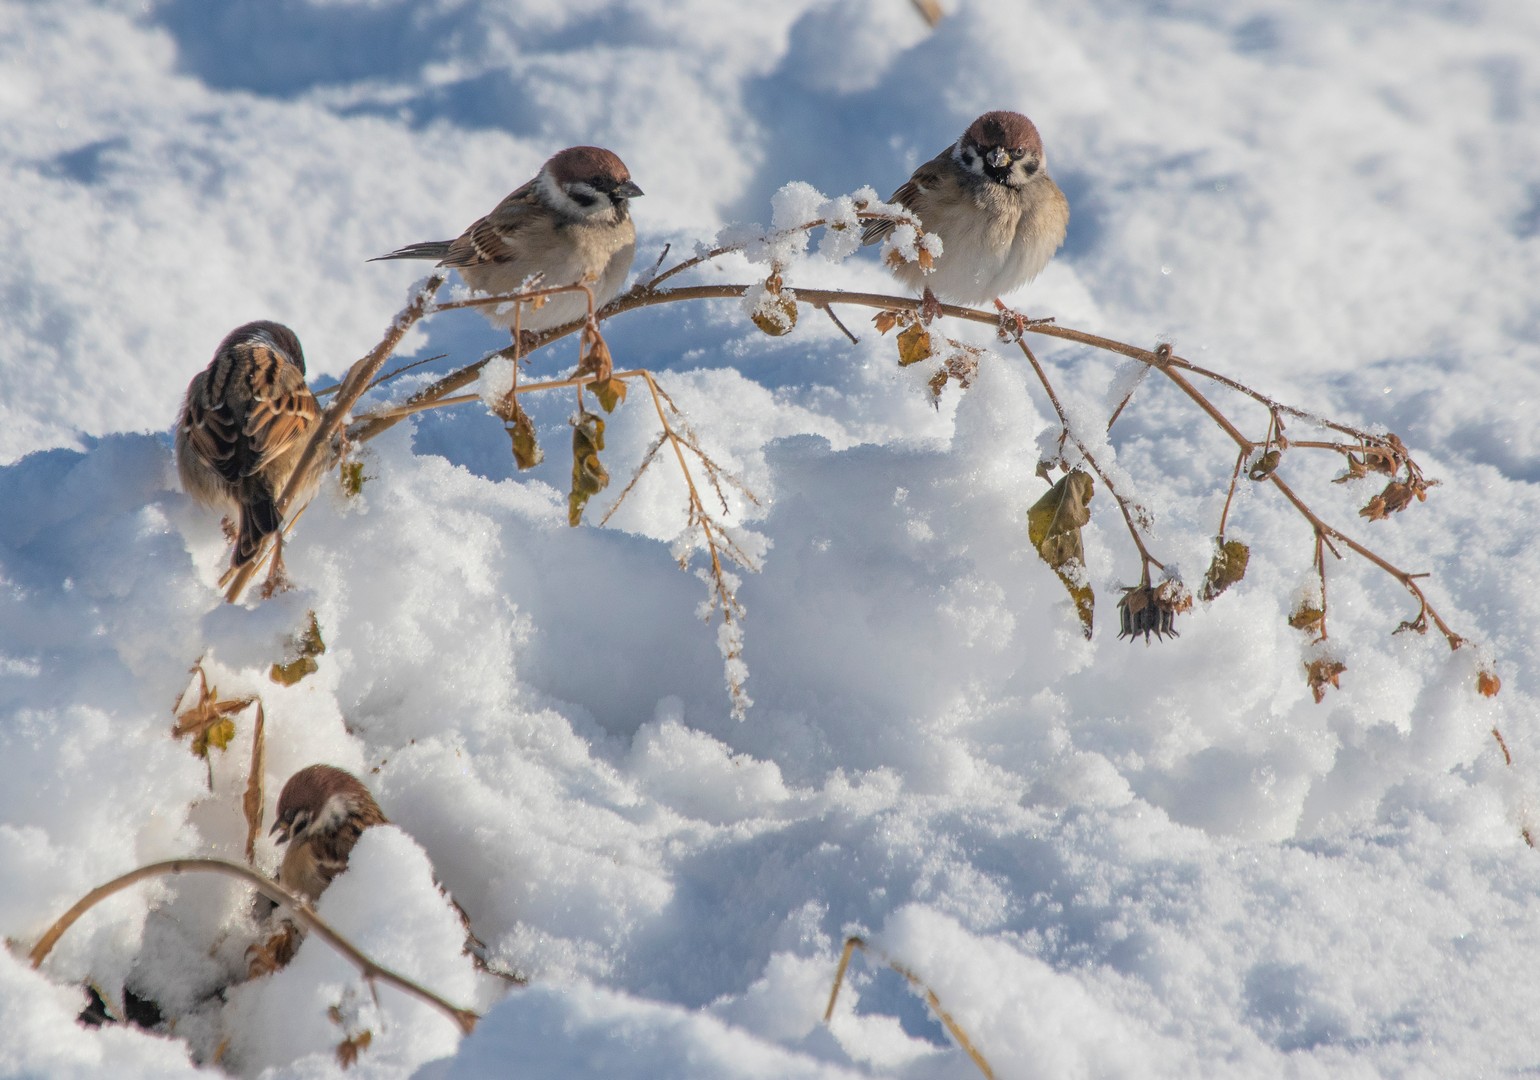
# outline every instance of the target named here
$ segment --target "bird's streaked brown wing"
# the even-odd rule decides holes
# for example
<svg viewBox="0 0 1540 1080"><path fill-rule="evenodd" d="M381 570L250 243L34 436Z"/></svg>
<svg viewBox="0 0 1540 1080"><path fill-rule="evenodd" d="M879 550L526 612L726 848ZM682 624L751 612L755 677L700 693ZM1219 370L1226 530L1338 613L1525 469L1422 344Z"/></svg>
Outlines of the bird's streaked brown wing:
<svg viewBox="0 0 1540 1080"><path fill-rule="evenodd" d="M519 256L515 244L518 233L536 220L532 213L540 207L533 179L505 197L494 210L471 225L462 235L452 242L440 265L459 268L494 262L510 261Z"/></svg>
<svg viewBox="0 0 1540 1080"><path fill-rule="evenodd" d="M926 194L944 181L951 151L950 147L914 171L910 179L900 186L888 200L916 213L923 221L923 210ZM862 243L868 245L882 241L890 235L897 223L891 220L870 220L863 229Z"/></svg>
<svg viewBox="0 0 1540 1080"><path fill-rule="evenodd" d="M306 384L303 373L294 365L270 350L255 345L252 372L252 401L242 432L248 442L244 474L252 475L299 443L315 424L320 412L318 403Z"/></svg>

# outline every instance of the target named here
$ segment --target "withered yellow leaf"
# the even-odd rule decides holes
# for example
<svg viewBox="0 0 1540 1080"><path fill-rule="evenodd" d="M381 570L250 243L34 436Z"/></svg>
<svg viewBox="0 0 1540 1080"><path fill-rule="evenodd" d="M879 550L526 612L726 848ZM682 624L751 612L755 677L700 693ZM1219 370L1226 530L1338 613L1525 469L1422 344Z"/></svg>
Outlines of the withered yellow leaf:
<svg viewBox="0 0 1540 1080"><path fill-rule="evenodd" d="M1307 602L1303 604L1290 615L1288 622L1291 627L1302 631L1316 633L1324 622L1325 616L1324 611Z"/></svg>
<svg viewBox="0 0 1540 1080"><path fill-rule="evenodd" d="M522 471L533 468L543 460L543 451L539 447L533 423L525 412L520 408L510 422L505 424L505 430L510 437L512 454L517 468Z"/></svg>
<svg viewBox="0 0 1540 1080"><path fill-rule="evenodd" d="M1080 529L1090 521L1089 503L1095 489L1090 475L1082 470L1073 470L1064 476L1028 510L1029 539L1045 563L1053 569L1070 594L1086 637L1091 637L1094 614L1094 592L1087 582Z"/></svg>
<svg viewBox="0 0 1540 1080"><path fill-rule="evenodd" d="M773 337L783 336L791 332L796 326L798 315L796 302L789 297L781 296L768 303L761 303L751 314L751 319L756 327L766 334Z"/></svg>
<svg viewBox="0 0 1540 1080"><path fill-rule="evenodd" d="M203 728L195 734L191 746L192 752L199 757L207 757L210 749L226 750L235 735L236 729L234 721L228 717L224 717Z"/></svg>
<svg viewBox="0 0 1540 1080"><path fill-rule="evenodd" d="M611 413L626 399L627 387L625 380L611 377L588 384L590 389L606 413Z"/></svg>
<svg viewBox="0 0 1540 1080"><path fill-rule="evenodd" d="M900 366L908 366L929 358L933 352L928 330L917 322L904 329L897 338Z"/></svg>
<svg viewBox="0 0 1540 1080"><path fill-rule="evenodd" d="M1228 540L1223 543L1216 552L1200 587L1199 594L1204 601L1212 600L1243 579L1249 562L1249 546L1239 540Z"/></svg>
<svg viewBox="0 0 1540 1080"><path fill-rule="evenodd" d="M270 667L269 677L273 682L285 686L292 686L319 669L315 659L308 656L302 656L294 660L284 663L275 663Z"/></svg>
<svg viewBox="0 0 1540 1080"><path fill-rule="evenodd" d="M573 423L573 455L572 486L569 498L569 525L576 527L581 521L584 508L591 497L604 489L609 481L609 476L598 455L604 448L604 421L600 416L583 411Z"/></svg>
<svg viewBox="0 0 1540 1080"><path fill-rule="evenodd" d="M1248 477L1254 481L1261 481L1272 475L1276 470L1281 460L1281 452L1275 448L1265 452L1248 471Z"/></svg>

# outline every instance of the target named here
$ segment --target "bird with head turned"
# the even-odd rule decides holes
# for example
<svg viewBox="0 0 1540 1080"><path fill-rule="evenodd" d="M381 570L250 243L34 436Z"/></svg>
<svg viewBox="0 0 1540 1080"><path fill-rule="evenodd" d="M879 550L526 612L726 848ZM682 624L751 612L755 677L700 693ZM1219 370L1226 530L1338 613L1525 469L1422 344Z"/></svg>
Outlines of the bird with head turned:
<svg viewBox="0 0 1540 1080"><path fill-rule="evenodd" d="M349 857L363 832L370 827L389 823L366 786L349 772L331 765L317 764L303 768L291 776L280 793L275 822L270 831L286 849L277 874L278 884L308 903L314 903L348 864ZM290 963L303 937L298 927L286 918L246 951L249 979L268 974ZM260 922L271 916L277 904L260 894L251 911Z"/></svg>
<svg viewBox="0 0 1540 1080"><path fill-rule="evenodd" d="M1046 155L1039 132L1030 119L1019 113L1000 110L981 114L950 147L919 167L889 200L915 213L926 232L940 237L942 249L929 272L916 262L896 261L892 272L906 287L962 305L993 301L1034 279L1044 268L1065 239L1069 217L1068 201L1048 173ZM871 220L863 229L863 241L869 245L886 239L897 225L893 220Z"/></svg>
<svg viewBox="0 0 1540 1080"><path fill-rule="evenodd" d="M339 873L346 869L349 855L365 829L388 821L366 786L352 774L331 765L317 764L301 769L288 780L279 797L276 820L270 831L286 849L278 874L279 884L312 901L319 897Z"/></svg>
<svg viewBox="0 0 1540 1080"><path fill-rule="evenodd" d="M298 465L305 446L320 417L320 407L306 383L305 357L297 335L284 324L263 320L242 325L225 336L207 367L193 377L186 391L175 432L175 457L183 489L196 501L226 514L235 524L231 568L238 568L256 559L271 535L280 546L283 522L277 503ZM319 480L318 469L301 484L290 507L301 506L313 495ZM274 571L281 567L275 556Z"/></svg>
<svg viewBox="0 0 1540 1080"><path fill-rule="evenodd" d="M597 309L610 301L623 285L633 258L636 235L629 208L630 200L643 194L618 155L595 145L564 149L547 160L536 176L505 197L491 212L474 222L457 239L412 244L370 261L405 259L433 260L440 266L456 269L471 289L492 295L588 283ZM587 300L579 293L551 295L541 306L523 305L518 320L522 330L533 333L571 323L587 313ZM481 309L493 324L512 329L515 317L513 305L490 305Z"/></svg>

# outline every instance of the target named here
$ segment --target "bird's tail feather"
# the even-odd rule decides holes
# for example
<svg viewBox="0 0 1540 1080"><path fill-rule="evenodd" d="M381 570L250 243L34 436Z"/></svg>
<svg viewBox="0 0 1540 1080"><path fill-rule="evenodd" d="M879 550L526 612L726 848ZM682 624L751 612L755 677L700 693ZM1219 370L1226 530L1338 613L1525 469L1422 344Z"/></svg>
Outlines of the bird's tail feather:
<svg viewBox="0 0 1540 1080"><path fill-rule="evenodd" d="M406 246L388 254L373 258L367 261L381 261L399 259L424 259L441 260L447 256L451 245L451 241L435 241L433 242L423 242Z"/></svg>
<svg viewBox="0 0 1540 1080"><path fill-rule="evenodd" d="M241 507L238 533L235 548L232 554L232 566L241 566L256 557L264 540L270 535L278 531L281 525L275 501L271 496L264 493L244 500Z"/></svg>

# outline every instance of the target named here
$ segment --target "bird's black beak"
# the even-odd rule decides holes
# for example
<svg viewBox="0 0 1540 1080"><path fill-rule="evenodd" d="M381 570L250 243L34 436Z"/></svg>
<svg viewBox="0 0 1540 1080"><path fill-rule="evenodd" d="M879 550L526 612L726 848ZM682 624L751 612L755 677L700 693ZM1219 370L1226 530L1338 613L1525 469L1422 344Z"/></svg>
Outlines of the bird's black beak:
<svg viewBox="0 0 1540 1080"><path fill-rule="evenodd" d="M288 828L284 822L280 820L274 824L270 830L269 836L278 836L277 843L286 843L289 839L289 832Z"/></svg>
<svg viewBox="0 0 1540 1080"><path fill-rule="evenodd" d="M614 187L613 195L619 197L632 198L644 195L644 191L632 181L628 180Z"/></svg>

